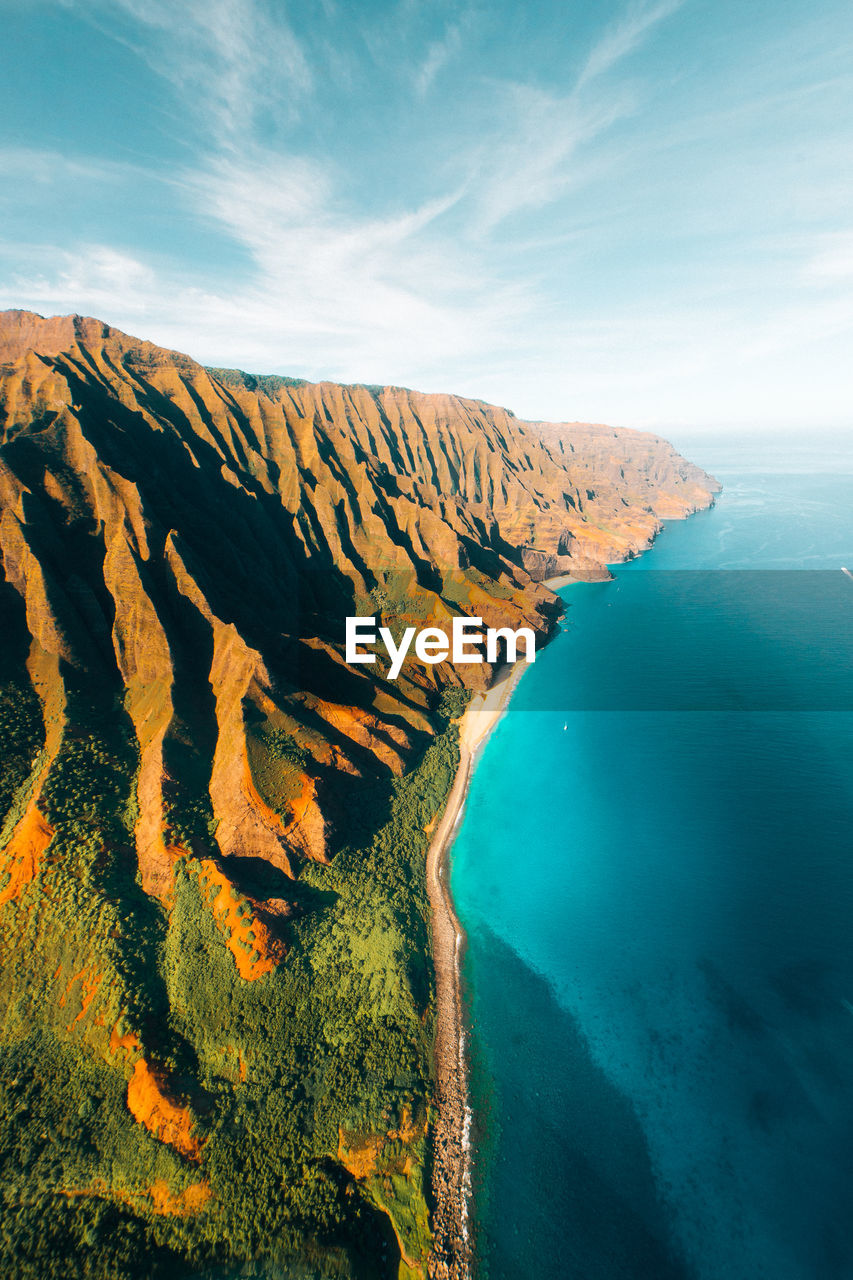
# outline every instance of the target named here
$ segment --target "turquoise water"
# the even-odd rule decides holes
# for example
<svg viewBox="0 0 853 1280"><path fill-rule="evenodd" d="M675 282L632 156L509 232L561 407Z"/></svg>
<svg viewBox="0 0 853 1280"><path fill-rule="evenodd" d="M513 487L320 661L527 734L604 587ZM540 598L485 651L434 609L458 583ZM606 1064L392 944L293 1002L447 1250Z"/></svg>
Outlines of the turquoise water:
<svg viewBox="0 0 853 1280"><path fill-rule="evenodd" d="M470 941L464 966L472 1017L479 1270L498 1278L766 1280L832 1280L853 1275L853 583L839 568L853 565L853 480L835 458L786 475L743 453L728 473L710 448L696 459L717 472L726 488L713 509L667 529L649 554L617 571L614 583L568 587L565 630L528 671L478 765L452 859L451 886Z"/></svg>

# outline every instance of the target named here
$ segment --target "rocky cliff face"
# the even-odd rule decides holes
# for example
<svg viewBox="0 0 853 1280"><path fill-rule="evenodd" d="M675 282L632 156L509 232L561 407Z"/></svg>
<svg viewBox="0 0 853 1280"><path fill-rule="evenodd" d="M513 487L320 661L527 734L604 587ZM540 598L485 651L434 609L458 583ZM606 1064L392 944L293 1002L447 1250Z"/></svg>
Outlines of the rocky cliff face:
<svg viewBox="0 0 853 1280"><path fill-rule="evenodd" d="M187 950L212 947L241 1003L243 987L284 992L294 945L307 955L322 894L345 896L336 853L376 831L393 783L415 768L448 716L446 691L489 679L489 668L408 665L395 683L383 665L350 669L342 658L345 616L372 613L393 629L475 613L491 625L529 626L546 638L560 605L539 580L554 572L592 573L647 546L663 520L708 504L716 485L658 438L601 427L521 423L505 410L470 400L387 388L302 383L206 368L89 319L6 312L0 319L0 606L5 637L0 686L8 710L1 747L8 780L0 845L0 903L9 914L3 963L25 976L9 984L5 1031L13 1043L33 1017L51 1036L51 1053L74 1052L77 1074L90 1059L126 1080L125 1112L173 1162L162 1167L150 1156L150 1186L103 1174L83 1189L80 1172L60 1177L62 1195L119 1204L131 1220L214 1218L230 1200L206 1166L216 1166L214 1132L232 1113L210 1100L218 1087L242 1090L258 1037L194 1007L211 994L186 986ZM420 1163L396 1134L425 1135L425 1098L413 1066L393 1116L346 1115L313 1156L357 1177L338 1151L360 1131L415 1183ZM390 1213L401 1256L416 1268L429 1232L392 1197L379 1169L367 1200ZM429 981L408 977L407 1018L428 1027ZM321 1213L313 1201L286 1217L292 1235L301 1212L313 1239ZM315 1083L316 1115L299 1123L322 1130L323 1090ZM179 1248L157 1227L157 1248Z"/></svg>
<svg viewBox="0 0 853 1280"><path fill-rule="evenodd" d="M568 573L581 578L602 576L603 566L630 558L648 548L664 520L679 519L707 506L719 488L716 481L676 452L669 442L653 434L595 424L538 422L525 424L541 438L554 464L571 475L577 490L570 503L572 519L555 523L548 532L538 528L535 540L522 548L522 561L534 577Z"/></svg>
<svg viewBox="0 0 853 1280"><path fill-rule="evenodd" d="M549 594L529 581L556 572L592 573L649 545L663 517L683 515L708 501L713 484L657 437L600 427L519 423L509 412L476 402L397 389L301 384L204 369L186 357L128 337L92 319L10 312L0 326L2 440L0 541L6 580L20 596L30 634L46 655L121 688L141 751L137 852L146 890L167 892L173 858L163 788L189 789L185 773L203 774L220 853L229 857L249 849L290 873L292 858L328 856L327 804L336 776L383 768L400 773L411 750L428 735L434 686L488 678L488 670L411 667L396 684L348 670L342 660L342 621L348 613L376 613L386 622L441 620L455 612L479 613L489 624L531 625L544 637L557 611ZM263 796L269 742L276 733L299 741L307 764L291 796ZM179 763L175 746L181 738L192 761Z"/></svg>

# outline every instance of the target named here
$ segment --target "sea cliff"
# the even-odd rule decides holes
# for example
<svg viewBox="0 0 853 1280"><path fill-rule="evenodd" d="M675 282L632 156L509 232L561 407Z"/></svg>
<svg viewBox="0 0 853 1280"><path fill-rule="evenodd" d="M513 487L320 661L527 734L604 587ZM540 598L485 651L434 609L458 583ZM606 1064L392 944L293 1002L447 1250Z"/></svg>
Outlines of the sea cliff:
<svg viewBox="0 0 853 1280"><path fill-rule="evenodd" d="M539 578L560 570L588 574L649 544L664 519L710 502L716 485L656 438L602 428L521 423L509 410L451 396L215 371L89 318L0 315L0 552L2 567L0 911L3 915L0 1068L9 1177L21 1188L3 1262L9 1274L36 1275L85 1253L94 1276L164 1275L261 1259L331 1275L425 1275L438 1215L427 1172L435 1139L435 992L426 850L458 769L457 722L470 696L489 686L492 668L407 665L396 682L382 663L355 671L343 661L343 618L369 612L391 628L476 613L489 625L529 626L546 642L562 606Z"/></svg>

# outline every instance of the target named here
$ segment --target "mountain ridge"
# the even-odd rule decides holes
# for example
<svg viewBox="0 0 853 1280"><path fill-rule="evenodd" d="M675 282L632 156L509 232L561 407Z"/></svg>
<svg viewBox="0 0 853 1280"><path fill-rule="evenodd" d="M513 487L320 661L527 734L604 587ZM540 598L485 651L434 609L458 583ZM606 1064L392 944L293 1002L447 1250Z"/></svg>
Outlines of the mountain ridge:
<svg viewBox="0 0 853 1280"><path fill-rule="evenodd" d="M3 913L0 1084L14 1097L22 1061L53 1063L65 1093L42 1081L27 1107L67 1118L79 1081L90 1080L104 1122L86 1130L91 1157L61 1118L58 1157L38 1156L28 1190L80 1248L102 1213L164 1255L166 1271L308 1248L360 1275L390 1222L401 1275L425 1274L430 1241L428 1189L433 991L423 860L429 831L453 780L456 722L470 690L487 686L491 668L408 663L393 682L384 663L353 671L343 659L343 618L370 613L390 627L440 625L456 613L481 616L487 626L529 626L545 642L563 606L539 580L555 571L589 575L648 546L662 522L711 502L716 484L656 438L522 423L506 410L457 396L283 380L236 385L195 362L87 317L0 313L0 608L7 642L0 669L4 769L9 777L0 843L0 909ZM143 1245L101 1274L136 1276ZM8 1141L44 1144L23 1122Z"/></svg>

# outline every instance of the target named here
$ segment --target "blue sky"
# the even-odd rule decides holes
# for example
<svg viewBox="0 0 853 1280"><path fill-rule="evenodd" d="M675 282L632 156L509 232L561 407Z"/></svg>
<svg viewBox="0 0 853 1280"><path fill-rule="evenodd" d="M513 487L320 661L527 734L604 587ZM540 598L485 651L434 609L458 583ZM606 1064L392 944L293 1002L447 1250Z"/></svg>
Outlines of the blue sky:
<svg viewBox="0 0 853 1280"><path fill-rule="evenodd" d="M848 0L661 0L470 4L436 0L287 3L259 0L1 0L0 305L89 314L210 363L347 381L384 382L463 393L507 405L521 416L591 420L655 427L833 427L853 424L853 10Z"/></svg>

